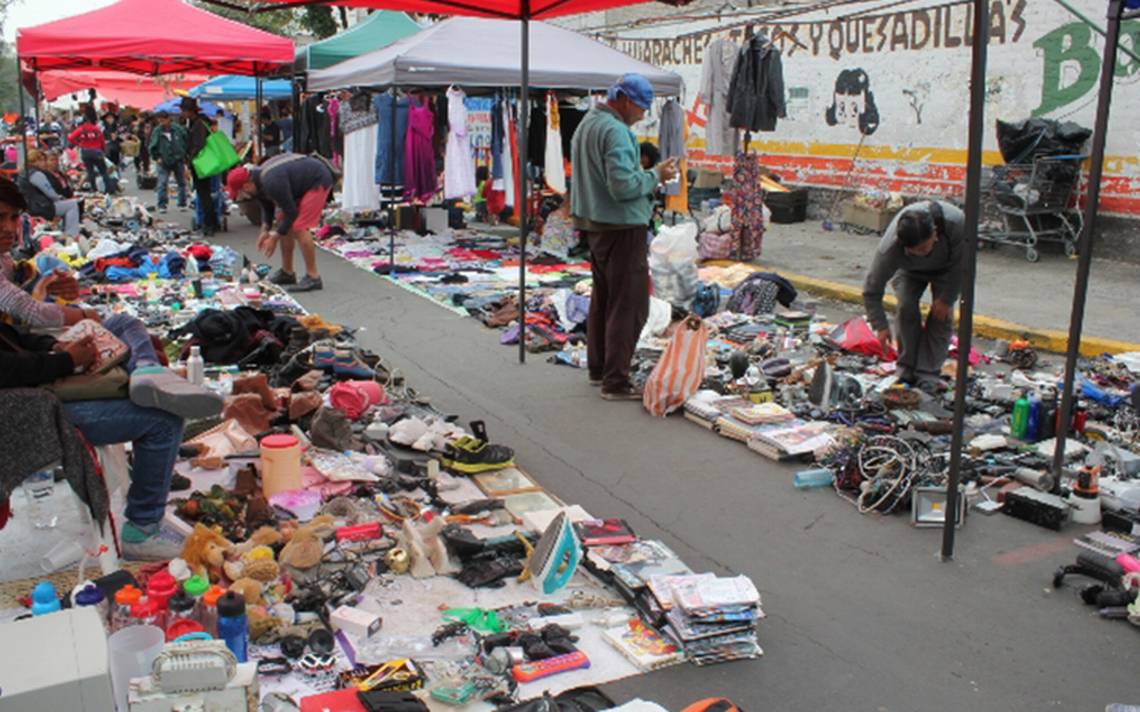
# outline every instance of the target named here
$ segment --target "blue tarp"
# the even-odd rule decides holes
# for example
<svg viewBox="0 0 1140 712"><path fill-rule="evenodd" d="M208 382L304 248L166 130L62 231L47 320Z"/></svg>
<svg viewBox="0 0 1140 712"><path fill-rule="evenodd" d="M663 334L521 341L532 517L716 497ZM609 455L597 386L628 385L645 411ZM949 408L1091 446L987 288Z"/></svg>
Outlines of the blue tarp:
<svg viewBox="0 0 1140 712"><path fill-rule="evenodd" d="M241 100L251 100L256 98L256 79L250 76L228 75L214 77L190 89L188 93L193 97L203 99L212 99L220 101ZM267 100L275 100L290 99L292 95L292 85L290 80L284 79L263 80L262 85L263 97Z"/></svg>
<svg viewBox="0 0 1140 712"><path fill-rule="evenodd" d="M181 111L180 107L181 97L175 97L156 105L153 112L158 113L163 112L175 115L179 114ZM199 101L199 107L200 111L210 117L214 117L220 109L226 116L230 115L230 112L225 111L219 106L211 102L205 101Z"/></svg>

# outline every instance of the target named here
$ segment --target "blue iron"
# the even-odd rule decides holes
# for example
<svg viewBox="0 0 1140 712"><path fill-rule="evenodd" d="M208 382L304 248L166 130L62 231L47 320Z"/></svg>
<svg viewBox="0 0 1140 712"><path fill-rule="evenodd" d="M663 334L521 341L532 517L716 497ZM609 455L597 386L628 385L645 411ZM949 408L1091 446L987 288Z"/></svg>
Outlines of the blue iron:
<svg viewBox="0 0 1140 712"><path fill-rule="evenodd" d="M548 595L564 587L572 577L581 559L582 550L566 512L560 512L547 528L537 544L527 564L531 580L537 589Z"/></svg>

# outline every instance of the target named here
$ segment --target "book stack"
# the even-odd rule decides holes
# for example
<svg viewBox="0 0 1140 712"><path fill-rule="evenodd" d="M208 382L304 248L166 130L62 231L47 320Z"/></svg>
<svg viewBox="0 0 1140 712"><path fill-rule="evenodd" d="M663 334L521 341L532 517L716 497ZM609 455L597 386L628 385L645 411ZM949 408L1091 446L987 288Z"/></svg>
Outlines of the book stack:
<svg viewBox="0 0 1140 712"><path fill-rule="evenodd" d="M795 420L795 416L783 406L773 402L767 402L748 406L734 408L731 413L732 417L749 425L755 425L785 423Z"/></svg>
<svg viewBox="0 0 1140 712"><path fill-rule="evenodd" d="M616 589L653 624L663 621L664 611L656 602L653 595L647 591L651 577L685 574L692 574L691 569L665 544L656 540L640 540L632 543L608 546L596 546L588 549L586 557L586 567L606 580L611 580Z"/></svg>
<svg viewBox="0 0 1140 712"><path fill-rule="evenodd" d="M776 326L792 329L805 329L810 327L812 317L810 313L797 310L781 310L774 315L773 322Z"/></svg>
<svg viewBox="0 0 1140 712"><path fill-rule="evenodd" d="M677 645L637 618L633 618L624 626L608 629L604 633L605 639L643 672L648 672L680 663L685 660L685 654Z"/></svg>
<svg viewBox="0 0 1140 712"><path fill-rule="evenodd" d="M708 429L713 429L719 419L736 408L746 408L752 403L742 396L723 396L711 390L702 390L687 399L683 407L684 414L686 418Z"/></svg>
<svg viewBox="0 0 1140 712"><path fill-rule="evenodd" d="M774 428L766 428L755 431L747 442L750 449L771 459L779 461L797 459L833 445L834 440L830 433L835 427L831 424L819 421L806 422L798 419Z"/></svg>
<svg viewBox="0 0 1140 712"><path fill-rule="evenodd" d="M751 580L746 576L720 577L710 573L673 577L659 582L655 588L668 589L672 596L665 614L664 634L685 651L686 659L698 665L704 665L760 657L763 653L757 638L757 622L765 616L760 607L760 595Z"/></svg>

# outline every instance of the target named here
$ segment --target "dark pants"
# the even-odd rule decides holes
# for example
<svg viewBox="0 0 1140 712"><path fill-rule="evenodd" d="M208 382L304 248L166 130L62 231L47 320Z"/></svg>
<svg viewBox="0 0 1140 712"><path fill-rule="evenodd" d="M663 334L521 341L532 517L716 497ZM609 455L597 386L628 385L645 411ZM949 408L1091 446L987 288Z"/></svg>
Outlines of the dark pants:
<svg viewBox="0 0 1140 712"><path fill-rule="evenodd" d="M945 286L941 281L926 279L899 271L891 282L898 300L897 321L897 331L899 347L898 360L898 375L901 380L910 383L940 380L942 367L947 357L952 337L952 325L950 320L936 320L929 317L924 325L920 308L921 299L929 284L934 300L951 301L944 297Z"/></svg>
<svg viewBox="0 0 1140 712"><path fill-rule="evenodd" d="M637 227L615 231L586 233L591 256L593 284L587 328L589 373L592 380L602 380L603 391L612 392L629 388L631 363L639 337L649 313L649 277L647 254L646 227Z"/></svg>
<svg viewBox="0 0 1140 712"><path fill-rule="evenodd" d="M96 175L101 176L103 180L103 191L112 195L117 192L117 183L111 176L106 165L104 152L97 149L81 149L80 154L86 170L92 192L99 192L99 185L96 181Z"/></svg>
<svg viewBox="0 0 1140 712"><path fill-rule="evenodd" d="M214 203L210 178L199 178L191 167L191 173L193 177L193 183L198 202L199 212L202 217L201 229L217 231L221 227L218 223L217 211Z"/></svg>

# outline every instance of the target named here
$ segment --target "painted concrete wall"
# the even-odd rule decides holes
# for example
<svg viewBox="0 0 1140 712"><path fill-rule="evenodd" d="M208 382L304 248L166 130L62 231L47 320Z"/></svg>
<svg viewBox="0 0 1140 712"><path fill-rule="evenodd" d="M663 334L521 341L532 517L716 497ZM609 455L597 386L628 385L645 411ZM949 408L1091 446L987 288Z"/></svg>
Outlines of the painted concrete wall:
<svg viewBox="0 0 1140 712"><path fill-rule="evenodd" d="M903 4L896 10L842 18L817 12L754 28L767 31L782 51L789 114L773 133L754 135L752 149L763 153L763 162L789 181L815 186L845 188L873 187L915 195L960 195L964 181L972 11L969 1ZM1011 121L1034 116L1070 120L1091 128L1094 119L1103 38L1053 0L993 0L990 13L991 39L987 85L987 123L991 128L995 119ZM705 156L703 130L706 108L696 100L705 45L719 36L743 42L744 28L723 29L739 20L688 22L637 30L621 30L599 38L638 58L678 71L686 79L686 103L692 126L690 150L695 163L727 169L730 157ZM1109 213L1140 219L1140 63L1120 53L1101 206ZM855 96L837 95L836 86L841 74L848 78L865 76L870 89ZM1070 0L1073 5L1104 27L1105 0ZM1140 21L1127 22L1122 44L1140 54ZM1000 163L993 129L987 130L986 163ZM873 109L879 121L869 121Z"/></svg>

